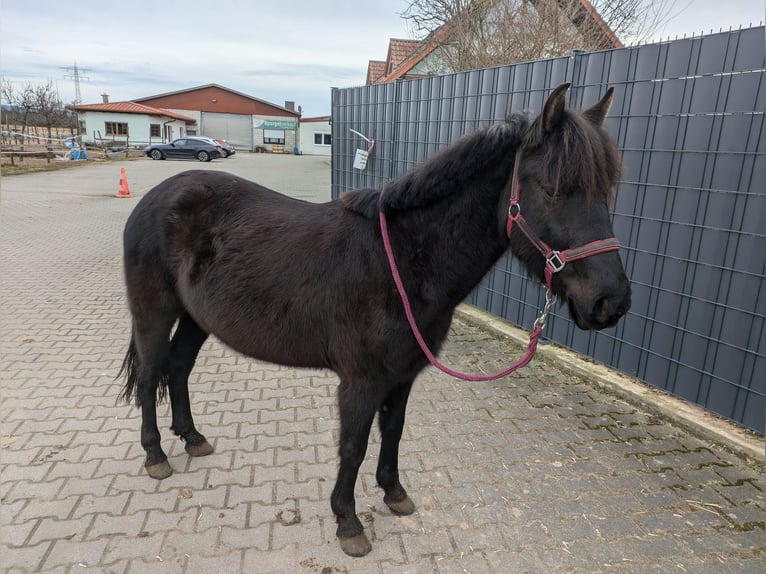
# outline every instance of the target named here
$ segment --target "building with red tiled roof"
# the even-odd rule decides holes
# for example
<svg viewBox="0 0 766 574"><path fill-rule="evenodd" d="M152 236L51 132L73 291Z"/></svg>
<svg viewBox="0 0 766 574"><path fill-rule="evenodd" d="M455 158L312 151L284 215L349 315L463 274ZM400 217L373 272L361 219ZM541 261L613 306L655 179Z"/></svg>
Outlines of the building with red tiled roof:
<svg viewBox="0 0 766 574"><path fill-rule="evenodd" d="M378 79L383 77L386 73L386 61L378 60L370 60L368 64L368 70L367 74L366 85L375 84Z"/></svg>
<svg viewBox="0 0 766 574"><path fill-rule="evenodd" d="M110 102L105 94L103 103L73 105L68 107L77 112L81 132L86 143L105 144L124 146L144 146L154 141L167 141L196 133L196 120L190 116L167 110L130 101Z"/></svg>
<svg viewBox="0 0 766 574"><path fill-rule="evenodd" d="M191 88L138 99L134 101L189 115L197 119L200 134L225 139L239 148L249 149L264 148L274 150L274 145L281 146L277 149L293 150L298 144L300 109L295 110L295 102L285 102L284 107L217 84L212 83Z"/></svg>
<svg viewBox="0 0 766 574"><path fill-rule="evenodd" d="M424 40L414 41L408 41L406 46L408 53L404 57L404 41L395 39L390 40L388 53L389 57L383 64L384 74L378 75L376 79L371 80L370 69L374 61L370 61L368 68L368 79L367 84L382 83L389 83L399 79L414 79L434 73L434 69L445 73L451 71L444 69L444 63L439 59L432 57L447 36L446 27L441 27Z"/></svg>
<svg viewBox="0 0 766 574"><path fill-rule="evenodd" d="M137 114L164 117L168 117L184 121L188 123L195 123L194 119L190 117L166 110L129 101L121 102L107 102L92 104L82 104L70 106L70 109L82 112L89 111Z"/></svg>
<svg viewBox="0 0 766 574"><path fill-rule="evenodd" d="M387 57L385 63L385 75L391 74L395 70L416 51L421 47L422 42L419 40L409 40L392 38L389 42Z"/></svg>
<svg viewBox="0 0 766 574"><path fill-rule="evenodd" d="M448 69L445 59L439 56L439 48L447 43L449 38L449 24L445 24L432 33L424 41L391 39L389 45L388 56L385 62L374 60L369 60L366 84L387 83L402 79L413 79L436 73L448 73L455 70ZM597 36L597 43L605 48L620 48L624 46L608 25L593 7L588 0L579 0L580 7L571 17L572 24L580 30L587 29L589 34ZM381 68L385 70L383 74L379 73ZM555 0L562 4L564 0Z"/></svg>
<svg viewBox="0 0 766 574"><path fill-rule="evenodd" d="M591 23L591 33L597 33L599 36L599 43L608 48L624 48L623 44L612 30L588 0L579 0L580 6L579 10L573 17L573 24L578 25L578 21Z"/></svg>
<svg viewBox="0 0 766 574"><path fill-rule="evenodd" d="M85 142L104 141L130 145L147 144L153 141L169 141L180 137L198 135L225 139L240 149L292 150L298 145L301 110L292 101L280 106L216 84L208 84L192 88L164 93L127 102L108 102L108 95L103 103L70 106L79 114Z"/></svg>
<svg viewBox="0 0 766 574"><path fill-rule="evenodd" d="M261 115L273 117L296 118L300 115L300 111L296 111L294 104L289 102L283 107L214 83L137 99L133 101L169 109L198 111L213 113L232 113L246 115Z"/></svg>

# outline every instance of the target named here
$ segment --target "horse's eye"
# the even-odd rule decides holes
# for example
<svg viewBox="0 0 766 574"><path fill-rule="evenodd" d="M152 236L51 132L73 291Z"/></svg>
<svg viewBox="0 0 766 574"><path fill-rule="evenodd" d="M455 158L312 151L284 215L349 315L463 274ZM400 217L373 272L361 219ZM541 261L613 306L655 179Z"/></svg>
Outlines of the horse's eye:
<svg viewBox="0 0 766 574"><path fill-rule="evenodd" d="M543 189L544 194L546 198L546 199L551 200L555 199L556 195L556 190L552 187L548 186L544 186Z"/></svg>

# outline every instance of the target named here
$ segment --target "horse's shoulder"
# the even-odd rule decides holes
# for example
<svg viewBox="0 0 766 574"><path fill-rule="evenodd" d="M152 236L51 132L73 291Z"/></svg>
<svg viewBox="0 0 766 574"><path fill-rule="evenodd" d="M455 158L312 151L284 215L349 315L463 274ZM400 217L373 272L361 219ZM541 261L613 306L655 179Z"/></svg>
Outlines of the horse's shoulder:
<svg viewBox="0 0 766 574"><path fill-rule="evenodd" d="M370 219L374 219L378 217L380 190L374 189L359 189L345 192L340 197L340 201L345 208L351 211L362 215Z"/></svg>

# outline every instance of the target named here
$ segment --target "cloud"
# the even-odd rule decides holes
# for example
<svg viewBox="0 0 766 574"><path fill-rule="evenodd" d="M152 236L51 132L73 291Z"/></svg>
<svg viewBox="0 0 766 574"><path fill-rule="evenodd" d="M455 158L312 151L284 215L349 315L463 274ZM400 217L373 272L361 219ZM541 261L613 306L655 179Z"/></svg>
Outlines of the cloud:
<svg viewBox="0 0 766 574"><path fill-rule="evenodd" d="M243 70L240 73L245 76L261 78L289 79L298 76L308 81L322 81L337 78L358 78L359 71L363 68L357 67L324 65L320 64L309 64L277 63L271 66L257 69Z"/></svg>
<svg viewBox="0 0 766 574"><path fill-rule="evenodd" d="M214 83L281 105L285 99L294 100L310 115L330 114L330 87L364 84L367 60L385 58L389 38L406 36L405 25L398 15L406 6L408 0L293 0L287 5L276 5L270 0L218 0L214 6L200 0L134 0L130 3L107 3L94 6L76 2L46 3L45 10L26 2L3 2L0 18L0 49L3 75L7 80L40 82L55 79L64 101L74 100L74 83L64 78L75 61L82 70L80 87L84 102L98 102L102 92L110 93L112 101L132 99Z"/></svg>

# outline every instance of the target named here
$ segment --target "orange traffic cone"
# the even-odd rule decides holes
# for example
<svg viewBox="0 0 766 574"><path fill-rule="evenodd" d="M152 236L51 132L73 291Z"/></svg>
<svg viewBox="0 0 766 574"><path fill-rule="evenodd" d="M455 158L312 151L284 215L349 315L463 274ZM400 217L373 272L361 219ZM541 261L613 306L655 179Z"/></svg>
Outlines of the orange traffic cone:
<svg viewBox="0 0 766 574"><path fill-rule="evenodd" d="M121 172L118 197L121 198L128 198L132 197L129 188L126 176L124 167L121 168Z"/></svg>

